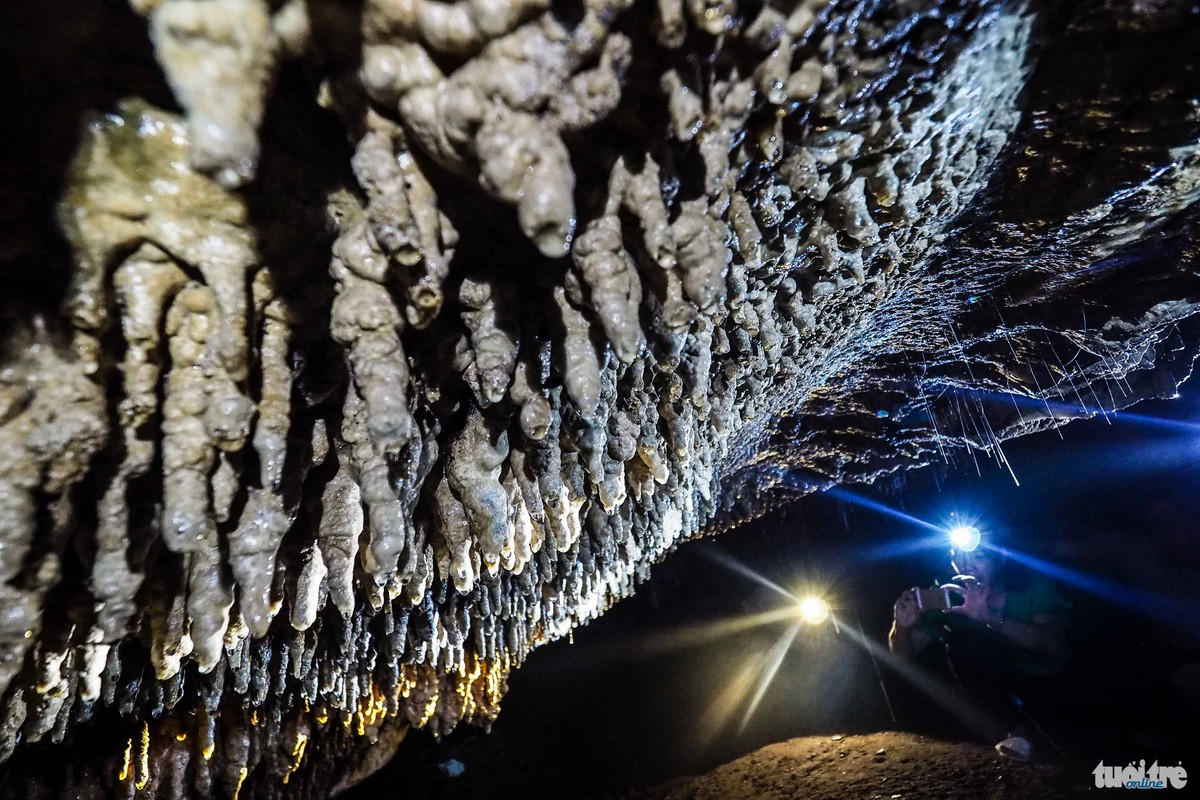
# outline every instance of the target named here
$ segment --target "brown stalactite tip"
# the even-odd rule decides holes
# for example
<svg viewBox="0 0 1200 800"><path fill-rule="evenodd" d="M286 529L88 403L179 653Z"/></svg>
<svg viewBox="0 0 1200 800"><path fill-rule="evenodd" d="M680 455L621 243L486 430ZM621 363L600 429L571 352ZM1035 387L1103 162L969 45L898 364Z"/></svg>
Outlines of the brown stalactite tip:
<svg viewBox="0 0 1200 800"><path fill-rule="evenodd" d="M1035 3L673 0L307 0L136 0L61 16L74 48L49 48L56 92L85 118L69 150L27 169L57 200L36 231L39 279L5 292L0 391L0 798L21 797L28 745L58 743L72 768L28 782L60 796L184 797L324 797L376 769L413 727L444 735L461 723L490 726L513 671L533 649L604 613L684 538L723 530L799 493L921 465L948 447L995 448L1003 438L1065 421L1012 419L1011 409L979 405L979 424L956 411L954 391L1009 392L1068 402L1084 384L1121 382L1112 408L1160 393L1169 353L1196 352L1194 252L1126 263L1113 256L1176 234L1200 212L1200 123L1183 113L1152 140L1090 129L1035 71L1055 32L1033 39L1042 12ZM1116 191L1032 199L1080 140L1111 162L1148 167ZM1109 186L1108 177L1092 172L1055 179L1058 186ZM978 299L1006 306L1007 328ZM1054 347L1080 354L1062 366Z"/></svg>

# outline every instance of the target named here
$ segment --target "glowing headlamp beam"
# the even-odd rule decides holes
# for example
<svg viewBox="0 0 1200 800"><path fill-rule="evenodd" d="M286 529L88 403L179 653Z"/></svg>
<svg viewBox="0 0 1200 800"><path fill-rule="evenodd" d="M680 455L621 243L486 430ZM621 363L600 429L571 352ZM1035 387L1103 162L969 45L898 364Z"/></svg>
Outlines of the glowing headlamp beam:
<svg viewBox="0 0 1200 800"><path fill-rule="evenodd" d="M801 600L797 607L800 619L808 625L818 625L823 623L831 617L831 610L828 603L823 599L814 595L810 595Z"/></svg>
<svg viewBox="0 0 1200 800"><path fill-rule="evenodd" d="M875 548L866 555L870 558L883 557L892 557L918 551L932 544L936 544L938 535L948 535L952 546L958 551L969 552L977 548L983 538L978 528L972 525L962 524L949 528L930 522L881 502L849 491L842 487L834 486L826 489L825 494L839 501L849 503L931 532L934 536L910 541L901 544L891 543L882 547ZM781 473L783 481L794 480L794 476L787 473Z"/></svg>
<svg viewBox="0 0 1200 800"><path fill-rule="evenodd" d="M1028 568L1048 576L1064 584L1133 610L1164 625L1186 632L1194 636L1200 635L1200 603L1180 597L1161 594L1137 587L1125 585L1009 548L985 544L984 547Z"/></svg>
<svg viewBox="0 0 1200 800"><path fill-rule="evenodd" d="M698 549L694 552L727 569L751 580L779 594L785 598L797 603L801 602L798 597L773 581L717 548L711 546Z"/></svg>
<svg viewBox="0 0 1200 800"><path fill-rule="evenodd" d="M964 524L956 525L949 529L924 520L875 500L858 495L839 488L829 489L828 494L840 500L852 503L909 524L948 536L953 547L964 552L970 552L978 547L982 539L982 534L976 526ZM900 548L890 544L884 554L903 554L905 549L917 550L927 544L927 539L913 541L911 548Z"/></svg>
<svg viewBox="0 0 1200 800"><path fill-rule="evenodd" d="M964 552L970 552L976 549L980 544L982 540L982 536L979 530L975 526L969 525L958 525L951 529L948 534L951 543L956 550Z"/></svg>
<svg viewBox="0 0 1200 800"><path fill-rule="evenodd" d="M904 680L942 708L950 713L974 732L986 738L995 736L997 730L1003 730L1003 723L988 712L971 701L968 697L915 666L894 656L890 651L847 624L844 630L850 639L868 652L874 658L886 665ZM886 700L886 687L883 693Z"/></svg>
<svg viewBox="0 0 1200 800"><path fill-rule="evenodd" d="M755 692L744 714L738 729L739 733L745 730L769 687L774 679L801 626L801 622L797 622L778 640L767 657L767 663L761 675Z"/></svg>
<svg viewBox="0 0 1200 800"><path fill-rule="evenodd" d="M826 494L836 499L871 510L905 523L937 533L944 533L944 528L873 499L862 496L840 487L834 487L827 490Z"/></svg>

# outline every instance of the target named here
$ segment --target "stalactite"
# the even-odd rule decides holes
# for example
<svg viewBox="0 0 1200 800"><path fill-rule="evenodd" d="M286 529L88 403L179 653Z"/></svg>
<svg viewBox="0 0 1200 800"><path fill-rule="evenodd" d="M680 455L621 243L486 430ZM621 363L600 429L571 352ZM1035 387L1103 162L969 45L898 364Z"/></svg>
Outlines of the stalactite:
<svg viewBox="0 0 1200 800"><path fill-rule="evenodd" d="M508 674L535 647L602 613L684 538L724 526L771 503L790 467L833 481L863 479L927 460L947 435L937 409L901 422L872 416L878 435L851 440L832 421L866 413L862 395L898 355L914 353L962 383L944 320L972 320L964 292L1026 286L1031 332L1041 324L1106 354L1075 366L1087 379L1130 378L1192 306L1155 307L1131 291L1118 325L1082 330L1048 310L1075 277L1048 273L1045 231L1000 227L959 247L989 182L1005 189L1002 154L1018 138L1034 11L1021 6L799 2L792 8L698 0L587 0L574 9L544 0L367 0L360 16L333 0L134 0L182 118L134 99L88 121L60 203L60 223L74 258L61 321L17 324L0 377L0 711L0 762L24 741L70 741L75 726L118 717L135 732L95 759L118 796L281 796L350 782L372 741L494 719ZM1056 253L1086 267L1194 208L1200 152L1182 133L1144 184L1044 228L1069 231ZM287 74L296 61L316 80L321 123L272 126L268 100L297 101ZM982 322L967 343L983 377L1004 371ZM68 621L55 616L78 595L87 598ZM1067 369L1039 392L1067 391ZM959 445L981 444L965 427L951 434Z"/></svg>

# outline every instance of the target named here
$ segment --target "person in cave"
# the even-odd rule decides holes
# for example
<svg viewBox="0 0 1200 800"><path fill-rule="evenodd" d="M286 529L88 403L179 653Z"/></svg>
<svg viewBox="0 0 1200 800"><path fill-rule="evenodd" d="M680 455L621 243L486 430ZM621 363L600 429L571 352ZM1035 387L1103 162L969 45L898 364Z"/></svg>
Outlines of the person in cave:
<svg viewBox="0 0 1200 800"><path fill-rule="evenodd" d="M1046 577L1013 568L1000 554L982 551L953 552L951 564L956 573L955 581L942 587L959 598L942 608L921 602L918 589L907 590L895 601L893 622L888 641L892 654L911 662L936 643L942 651L949 672L960 688L986 713L987 726L1003 737L995 747L1002 756L1023 761L1031 760L1034 751L1029 728L1031 713L1054 705L1053 700L1062 696L1058 679L1072 657L1067 642L1070 606L1053 581ZM934 598L941 592L924 595Z"/></svg>

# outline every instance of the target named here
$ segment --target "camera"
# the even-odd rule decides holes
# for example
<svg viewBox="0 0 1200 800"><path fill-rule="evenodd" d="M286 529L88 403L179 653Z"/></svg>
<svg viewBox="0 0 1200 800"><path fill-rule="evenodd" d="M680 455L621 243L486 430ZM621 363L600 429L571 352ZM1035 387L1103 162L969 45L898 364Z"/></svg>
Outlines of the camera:
<svg viewBox="0 0 1200 800"><path fill-rule="evenodd" d="M916 596L919 609L923 611L931 609L942 610L963 605L965 601L963 596L961 587L955 584L945 584L936 588L924 588L914 587L913 591Z"/></svg>

